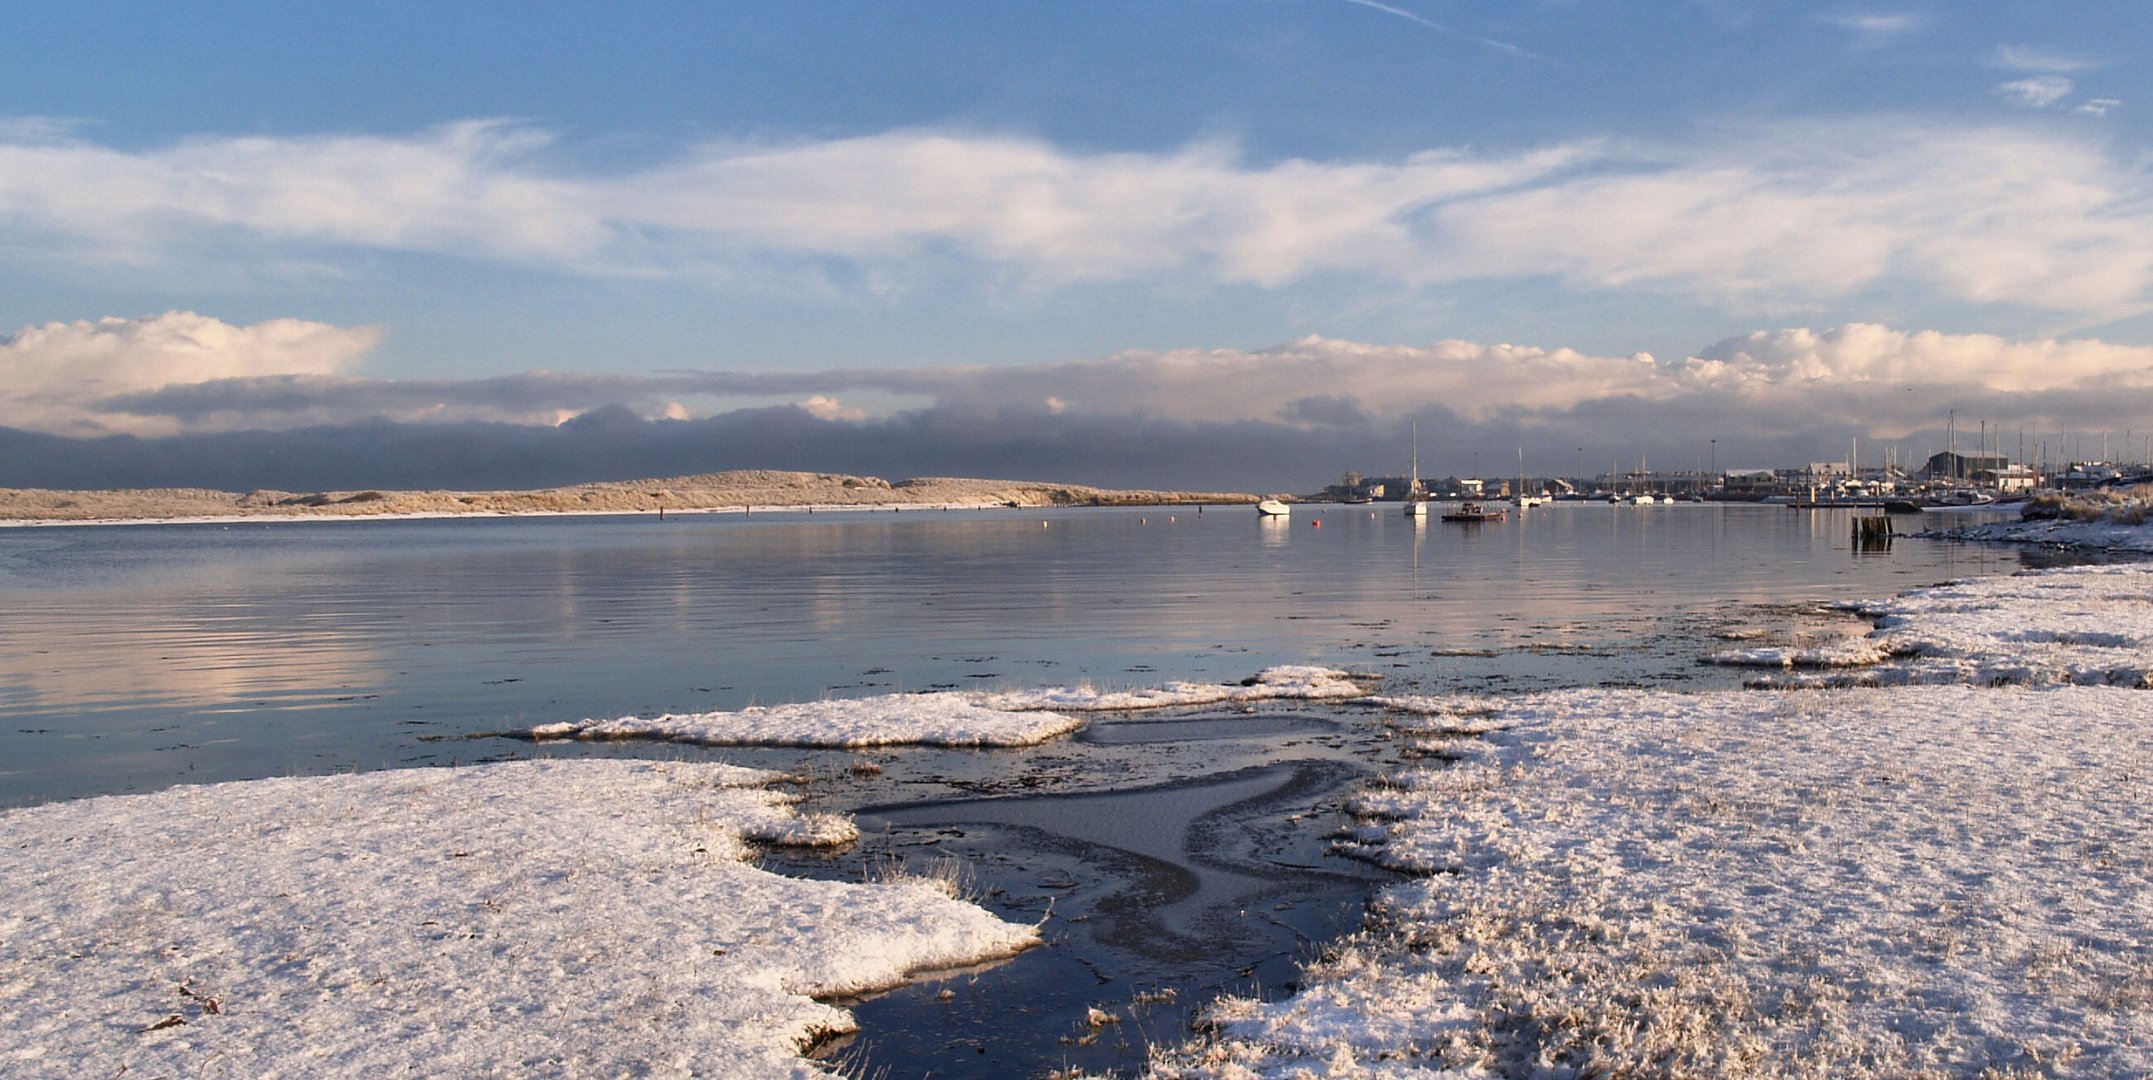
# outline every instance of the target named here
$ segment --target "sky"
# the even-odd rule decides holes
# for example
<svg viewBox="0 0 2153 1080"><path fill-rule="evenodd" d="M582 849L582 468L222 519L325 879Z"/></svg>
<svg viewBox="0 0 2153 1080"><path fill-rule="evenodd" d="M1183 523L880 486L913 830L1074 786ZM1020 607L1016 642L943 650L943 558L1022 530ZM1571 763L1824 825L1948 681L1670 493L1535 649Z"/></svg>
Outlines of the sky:
<svg viewBox="0 0 2153 1080"><path fill-rule="evenodd" d="M1433 0L1184 0L1049 6L936 3L89 3L14 12L0 99L0 486L515 487L758 467L1274 491L1305 490L1348 471L1403 471L1414 434L1432 474L1589 472L1903 460L1988 437L2013 458L2153 457L2152 18L2139 3L1842 5L1731 0L1440 2Z"/></svg>

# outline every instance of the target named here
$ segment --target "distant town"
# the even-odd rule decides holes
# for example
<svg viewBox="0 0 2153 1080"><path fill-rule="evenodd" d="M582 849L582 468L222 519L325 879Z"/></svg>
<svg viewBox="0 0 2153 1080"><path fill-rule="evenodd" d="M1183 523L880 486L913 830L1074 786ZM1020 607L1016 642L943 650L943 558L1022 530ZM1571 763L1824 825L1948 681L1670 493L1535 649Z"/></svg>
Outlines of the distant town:
<svg viewBox="0 0 2153 1080"><path fill-rule="evenodd" d="M2153 466L2095 461L2073 462L2058 470L2043 471L1998 454L1962 454L1948 451L1934 454L1917 468L1890 462L1870 467L1851 460L1772 469L1654 471L1646 468L1557 477L1448 477L1418 480L1409 476L1366 476L1352 471L1304 501L1353 503L1418 499L1604 501L1735 501L1827 506L1964 505L2016 501L2039 489L2075 490L2153 482Z"/></svg>

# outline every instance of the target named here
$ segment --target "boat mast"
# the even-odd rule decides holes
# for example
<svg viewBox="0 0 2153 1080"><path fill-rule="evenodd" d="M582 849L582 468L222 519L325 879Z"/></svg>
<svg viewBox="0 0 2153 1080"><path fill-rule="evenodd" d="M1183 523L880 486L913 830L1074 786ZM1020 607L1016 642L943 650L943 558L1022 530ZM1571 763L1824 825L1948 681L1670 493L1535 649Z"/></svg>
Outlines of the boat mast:
<svg viewBox="0 0 2153 1080"><path fill-rule="evenodd" d="M1417 420L1412 423L1412 457L1410 482L1407 498L1410 501L1418 498L1421 488L1417 465Z"/></svg>

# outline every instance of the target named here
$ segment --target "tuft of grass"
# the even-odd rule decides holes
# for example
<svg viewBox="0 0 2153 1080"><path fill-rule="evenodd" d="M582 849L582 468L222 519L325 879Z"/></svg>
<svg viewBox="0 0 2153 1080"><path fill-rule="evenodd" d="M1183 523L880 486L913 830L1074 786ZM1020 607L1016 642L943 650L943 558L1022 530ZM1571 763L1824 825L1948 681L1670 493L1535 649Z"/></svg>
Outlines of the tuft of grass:
<svg viewBox="0 0 2153 1080"><path fill-rule="evenodd" d="M975 903L979 902L985 895L968 862L955 857L939 857L920 867L911 866L900 854L872 858L863 866L863 876L867 883L886 885L919 884L925 885L952 899Z"/></svg>

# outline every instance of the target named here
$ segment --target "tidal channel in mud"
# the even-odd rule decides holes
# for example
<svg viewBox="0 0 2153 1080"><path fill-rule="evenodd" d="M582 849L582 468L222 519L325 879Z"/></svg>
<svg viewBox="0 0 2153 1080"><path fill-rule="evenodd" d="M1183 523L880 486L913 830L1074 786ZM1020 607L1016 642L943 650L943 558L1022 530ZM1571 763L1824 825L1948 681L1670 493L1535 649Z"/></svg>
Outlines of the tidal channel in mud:
<svg viewBox="0 0 2153 1080"><path fill-rule="evenodd" d="M854 1040L824 1050L856 1076L1041 1078L1061 1070L1134 1073L1153 1042L1179 1043L1203 1006L1225 993L1277 998L1291 992L1300 966L1327 942L1358 928L1367 897L1390 875L1328 851L1346 799L1359 781L1394 760L1392 741L1372 711L1353 707L1273 706L1255 710L1148 714L1097 719L1072 741L1002 763L1001 778L970 776L979 756L928 751L890 755L883 774L853 789L856 799L913 787L927 798L854 807L864 839L841 857L772 856L772 867L793 874L861 880L894 867L929 873L960 868L967 895L1006 918L1041 924L1047 944L998 965L921 980L898 991L851 1004L863 1030ZM976 797L946 797L953 787Z"/></svg>

